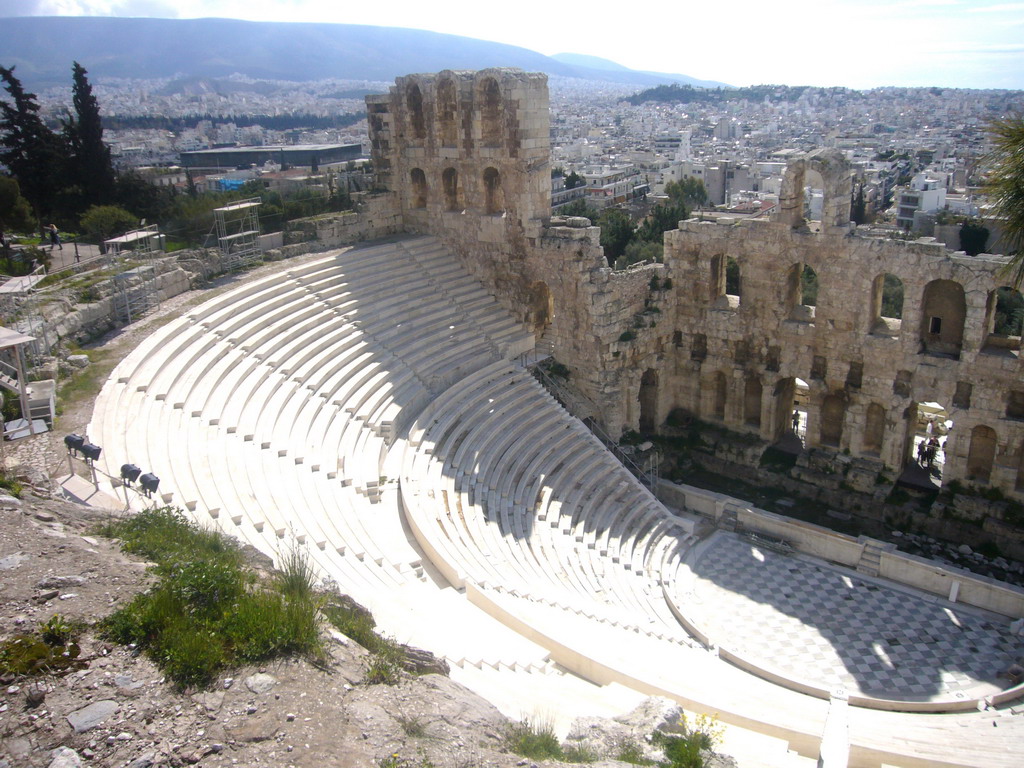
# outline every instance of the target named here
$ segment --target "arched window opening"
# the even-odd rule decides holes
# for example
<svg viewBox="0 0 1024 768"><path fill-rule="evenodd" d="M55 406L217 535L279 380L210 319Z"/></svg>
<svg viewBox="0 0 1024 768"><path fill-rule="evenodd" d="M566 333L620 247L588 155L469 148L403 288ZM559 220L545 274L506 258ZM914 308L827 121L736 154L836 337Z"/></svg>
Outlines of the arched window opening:
<svg viewBox="0 0 1024 768"><path fill-rule="evenodd" d="M761 423L761 411L763 387L760 380L756 378L748 378L745 383L744 402L744 423L749 426L760 427Z"/></svg>
<svg viewBox="0 0 1024 768"><path fill-rule="evenodd" d="M458 123L457 94L454 82L450 79L446 78L439 81L437 88L437 109L439 140L442 147L455 147L458 143Z"/></svg>
<svg viewBox="0 0 1024 768"><path fill-rule="evenodd" d="M480 85L480 109L481 131L481 142L483 146L488 147L500 146L502 134L501 125L501 97L499 83L493 78L485 78Z"/></svg>
<svg viewBox="0 0 1024 768"><path fill-rule="evenodd" d="M458 171L454 168L449 167L444 170L442 174L442 184L444 197L445 211L458 211L462 209L459 198Z"/></svg>
<svg viewBox="0 0 1024 768"><path fill-rule="evenodd" d="M737 309L740 304L740 268L735 259L721 255L712 257L710 282L711 290L711 299L715 309Z"/></svg>
<svg viewBox="0 0 1024 768"><path fill-rule="evenodd" d="M986 309L986 336L983 352L997 354L1012 354L1019 350L1021 345L1022 325L1024 321L1024 297L1019 291L1006 285L991 292L988 297Z"/></svg>
<svg viewBox="0 0 1024 768"><path fill-rule="evenodd" d="M427 203L427 186L425 174L423 170L418 168L411 169L410 177L412 189L412 195L411 206L414 208L425 208Z"/></svg>
<svg viewBox="0 0 1024 768"><path fill-rule="evenodd" d="M504 212L504 200L500 173L494 167L489 167L484 171L483 180L485 196L485 213L490 214L499 214Z"/></svg>
<svg viewBox="0 0 1024 768"><path fill-rule="evenodd" d="M831 394L824 397L821 404L820 419L820 442L824 445L839 447L841 442L845 417L846 404L844 396L837 394Z"/></svg>
<svg viewBox="0 0 1024 768"><path fill-rule="evenodd" d="M658 387L656 370L647 369L642 376L639 391L639 404L640 408L639 429L641 433L650 434L654 432L657 424L657 399Z"/></svg>
<svg viewBox="0 0 1024 768"><path fill-rule="evenodd" d="M885 430L885 422L886 416L884 407L876 403L870 403L866 411L865 424L863 439L863 452L868 454L877 455L881 453Z"/></svg>
<svg viewBox="0 0 1024 768"><path fill-rule="evenodd" d="M425 122L424 118L422 94L418 85L413 84L408 87L406 94L406 100L409 117L411 134L411 138L417 140L423 140L426 136Z"/></svg>
<svg viewBox="0 0 1024 768"><path fill-rule="evenodd" d="M804 218L812 231L820 231L825 205L826 192L824 180L819 172L808 167L804 173Z"/></svg>
<svg viewBox="0 0 1024 768"><path fill-rule="evenodd" d="M966 301L963 288L959 283L948 280L934 280L926 285L923 296L920 335L923 352L937 356L958 359L962 348L964 327L966 316Z"/></svg>
<svg viewBox="0 0 1024 768"><path fill-rule="evenodd" d="M978 425L972 428L967 463L967 478L972 481L986 483L990 480L996 454L997 438L995 431L986 425Z"/></svg>
<svg viewBox="0 0 1024 768"><path fill-rule="evenodd" d="M886 273L875 278L872 290L872 333L877 335L894 337L899 335L902 323L904 292L904 286L902 281L894 275Z"/></svg>
<svg viewBox="0 0 1024 768"><path fill-rule="evenodd" d="M815 322L819 288L817 275L812 268L800 262L791 266L787 275L785 287L785 298L790 320L812 324Z"/></svg>
<svg viewBox="0 0 1024 768"><path fill-rule="evenodd" d="M726 262L725 281L725 295L735 298L737 306L741 297L741 278L739 265L735 259L729 257Z"/></svg>

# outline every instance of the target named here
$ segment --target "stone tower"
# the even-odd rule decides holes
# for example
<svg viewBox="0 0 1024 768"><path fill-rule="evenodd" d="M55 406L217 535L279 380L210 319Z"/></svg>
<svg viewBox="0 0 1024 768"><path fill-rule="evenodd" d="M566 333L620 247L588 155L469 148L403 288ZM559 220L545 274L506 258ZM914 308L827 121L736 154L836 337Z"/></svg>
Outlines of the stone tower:
<svg viewBox="0 0 1024 768"><path fill-rule="evenodd" d="M378 185L395 194L406 231L475 238L479 242L515 242L527 232L537 231L541 221L550 215L549 104L546 75L510 69L488 69L472 72L447 70L436 74L417 74L398 78L388 94L367 97L370 138Z"/></svg>

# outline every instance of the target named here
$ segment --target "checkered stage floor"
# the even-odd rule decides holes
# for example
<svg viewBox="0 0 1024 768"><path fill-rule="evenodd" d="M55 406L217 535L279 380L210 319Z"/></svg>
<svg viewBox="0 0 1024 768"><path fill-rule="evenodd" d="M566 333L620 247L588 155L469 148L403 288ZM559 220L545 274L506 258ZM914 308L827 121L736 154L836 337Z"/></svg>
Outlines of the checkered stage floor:
<svg viewBox="0 0 1024 768"><path fill-rule="evenodd" d="M981 696L993 693L1009 685L1001 673L1024 656L1024 639L1009 634L1007 625L923 594L915 596L858 578L850 572L767 551L734 534L717 533L691 568L696 577L687 601L695 618L713 641L782 674L824 686L878 697L916 700Z"/></svg>

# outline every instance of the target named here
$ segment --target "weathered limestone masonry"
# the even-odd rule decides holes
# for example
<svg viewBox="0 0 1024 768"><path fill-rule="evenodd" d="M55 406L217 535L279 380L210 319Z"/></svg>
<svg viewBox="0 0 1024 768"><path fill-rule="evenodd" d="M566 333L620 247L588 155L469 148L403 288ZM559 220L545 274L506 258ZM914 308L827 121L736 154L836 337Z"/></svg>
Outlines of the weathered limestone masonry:
<svg viewBox="0 0 1024 768"><path fill-rule="evenodd" d="M947 444L943 483L956 479L1018 495L1024 485L1024 422L1020 402L1024 396L1018 338L993 336L996 289L1004 284L999 274L1007 259L985 255L972 258L928 242L905 242L862 235L849 221L850 170L837 152L820 150L788 168L779 213L772 221L682 222L678 231L666 233L666 262L677 289L672 321L677 332L668 372L669 403L773 442L789 427L796 377L809 383L807 442L901 470L912 459L918 402L936 401L946 407L955 423ZM826 205L819 233L805 224L798 197L806 167L817 171L825 183ZM886 274L901 280L904 290L901 320L882 316L881 291ZM802 304L800 277L806 265L817 274L819 289L815 307ZM739 293L726 294L725 271L731 259L739 269Z"/></svg>
<svg viewBox="0 0 1024 768"><path fill-rule="evenodd" d="M508 309L552 345L556 358L572 369L573 381L594 403L592 414L612 435L629 428L655 430L675 407L773 442L790 426L798 377L809 384L807 443L898 472L911 460L918 402L938 401L956 422L949 437L943 482L957 479L1020 496L1024 490L1024 391L1018 338L999 338L992 333L1002 257L967 257L930 242L907 243L872 236L849 223L852 171L839 152L823 149L793 162L786 171L778 214L770 221L683 222L665 237L665 263L618 272L609 269L598 241L599 230L584 219L550 219L549 113L545 75L505 69L403 76L386 95L366 97L378 185L389 192L405 231L436 234ZM824 192L823 221L811 228L804 220L803 193L807 172L820 177ZM886 274L903 282L902 319L883 316L882 289ZM803 304L800 279L806 265L816 273L820 289L814 306ZM740 291L727 293L730 261L740 270Z"/></svg>
<svg viewBox="0 0 1024 768"><path fill-rule="evenodd" d="M573 382L596 403L594 417L617 430L630 419L623 407L624 381L633 381L632 368L649 353L616 349L620 335L662 294L650 295L651 276L664 273L662 264L617 274L609 268L598 240L599 230L586 219L550 219L550 118L546 75L510 69L489 69L476 72L451 71L398 78L388 94L367 97L371 141L378 186L395 193L406 231L430 233L441 238L513 314L552 344L557 359L573 369Z"/></svg>

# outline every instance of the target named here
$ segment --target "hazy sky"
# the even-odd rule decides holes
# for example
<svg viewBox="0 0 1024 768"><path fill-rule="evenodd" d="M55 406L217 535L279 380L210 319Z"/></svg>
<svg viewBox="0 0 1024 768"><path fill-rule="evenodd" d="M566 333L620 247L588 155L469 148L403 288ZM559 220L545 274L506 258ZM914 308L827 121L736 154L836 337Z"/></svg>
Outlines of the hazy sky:
<svg viewBox="0 0 1024 768"><path fill-rule="evenodd" d="M1024 2L997 2L982 0L765 0L609 2L560 3L536 0L497 2L470 0L355 2L299 0L0 0L2 15L85 15L152 16L170 18L223 17L254 20L329 22L408 27L455 34L523 46L545 54L569 52L601 56L633 68L678 73L740 85L766 83L841 85L860 88L888 85L917 86L925 85L1024 89Z"/></svg>

